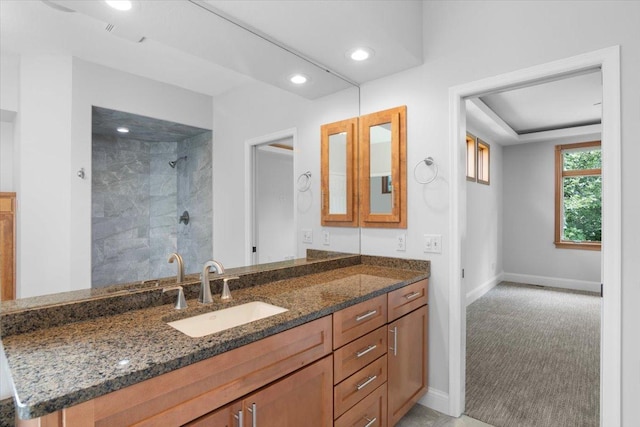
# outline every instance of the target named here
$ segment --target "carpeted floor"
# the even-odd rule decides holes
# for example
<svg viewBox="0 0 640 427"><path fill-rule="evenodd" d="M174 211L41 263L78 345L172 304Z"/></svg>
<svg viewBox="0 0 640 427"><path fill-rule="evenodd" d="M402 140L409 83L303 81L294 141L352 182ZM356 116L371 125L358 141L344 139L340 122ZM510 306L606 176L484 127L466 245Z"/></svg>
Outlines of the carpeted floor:
<svg viewBox="0 0 640 427"><path fill-rule="evenodd" d="M597 294L502 282L467 308L466 405L466 415L498 427L599 426L600 299Z"/></svg>

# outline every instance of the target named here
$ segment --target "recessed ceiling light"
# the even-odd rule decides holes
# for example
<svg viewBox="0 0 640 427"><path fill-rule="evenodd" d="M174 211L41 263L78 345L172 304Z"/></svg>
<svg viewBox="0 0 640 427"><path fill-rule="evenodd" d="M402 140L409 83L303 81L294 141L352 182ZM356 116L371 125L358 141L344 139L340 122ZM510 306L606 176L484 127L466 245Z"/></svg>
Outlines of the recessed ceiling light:
<svg viewBox="0 0 640 427"><path fill-rule="evenodd" d="M121 133L129 133L129 129L125 127L118 127L116 130Z"/></svg>
<svg viewBox="0 0 640 427"><path fill-rule="evenodd" d="M351 50L347 53L348 57L355 61L363 61L369 59L374 53L372 49L363 47L362 47Z"/></svg>
<svg viewBox="0 0 640 427"><path fill-rule="evenodd" d="M106 3L111 7L117 10L123 11L127 11L131 9L132 7L132 2L129 0L105 0Z"/></svg>
<svg viewBox="0 0 640 427"><path fill-rule="evenodd" d="M309 79L308 77L302 74L295 74L290 77L290 81L295 84L298 85L300 85L306 83Z"/></svg>

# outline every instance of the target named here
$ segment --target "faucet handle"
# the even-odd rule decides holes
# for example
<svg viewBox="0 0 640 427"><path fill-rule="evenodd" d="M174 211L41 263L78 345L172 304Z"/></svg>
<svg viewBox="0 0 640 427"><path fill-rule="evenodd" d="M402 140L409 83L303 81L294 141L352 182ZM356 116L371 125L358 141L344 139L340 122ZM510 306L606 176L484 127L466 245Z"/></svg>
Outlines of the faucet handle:
<svg viewBox="0 0 640 427"><path fill-rule="evenodd" d="M176 309L183 309L187 308L187 304L184 295L183 287L178 285L179 286L174 286L166 288L163 288L162 293L173 290L178 290L178 295L176 303L174 307Z"/></svg>
<svg viewBox="0 0 640 427"><path fill-rule="evenodd" d="M228 300L232 299L228 284L228 281L236 279L240 279L239 278L238 276L229 276L231 277L227 277L223 278L223 289L221 297L221 300Z"/></svg>

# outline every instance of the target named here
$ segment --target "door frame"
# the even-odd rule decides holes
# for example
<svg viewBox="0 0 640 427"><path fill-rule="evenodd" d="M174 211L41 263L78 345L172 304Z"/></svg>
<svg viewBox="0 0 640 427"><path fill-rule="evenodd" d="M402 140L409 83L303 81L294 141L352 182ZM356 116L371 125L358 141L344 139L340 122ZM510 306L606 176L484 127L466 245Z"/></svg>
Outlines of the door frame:
<svg viewBox="0 0 640 427"><path fill-rule="evenodd" d="M253 265L256 261L252 248L255 244L256 239L255 220L255 152L257 146L271 143L285 139L291 138L294 153L293 160L293 170L295 176L296 164L297 128L290 128L245 140L245 150L244 154L245 164L245 183L246 187L245 196L245 265ZM297 225L297 201L295 197L293 199L293 220ZM291 186L293 194L295 195L295 182L292 176L292 182ZM293 240L295 249L297 254L296 244L297 240L294 232Z"/></svg>
<svg viewBox="0 0 640 427"><path fill-rule="evenodd" d="M456 86L449 88L449 132L451 183L449 194L451 248L449 306L449 415L459 417L465 409L466 312L466 296L463 292L461 273L462 267L462 232L466 221L465 196L465 146L459 142L464 140L466 125L465 99L497 91L527 86L594 69L600 68L602 73L602 178L603 184L602 223L603 227L601 260L602 266L601 271L602 281L606 286L601 305L600 409L600 425L604 427L619 426L621 422L621 261L622 252L621 216L621 126L620 45L603 49L500 75Z"/></svg>

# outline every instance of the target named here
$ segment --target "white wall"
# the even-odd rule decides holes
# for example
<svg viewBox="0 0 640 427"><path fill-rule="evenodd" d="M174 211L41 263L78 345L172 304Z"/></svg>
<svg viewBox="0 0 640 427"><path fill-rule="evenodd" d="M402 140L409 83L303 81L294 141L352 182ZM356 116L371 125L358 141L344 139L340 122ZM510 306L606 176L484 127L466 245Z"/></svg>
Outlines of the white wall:
<svg viewBox="0 0 640 427"><path fill-rule="evenodd" d="M554 244L555 214L555 147L557 140L504 147L504 156L505 185L504 192L504 262L505 280L523 280L527 283L545 284L599 292L601 273L600 251L565 249L557 249ZM577 140L560 142L562 143L581 142Z"/></svg>
<svg viewBox="0 0 640 427"><path fill-rule="evenodd" d="M503 196L503 189L507 184L509 178L504 176L504 148L485 136L481 130L467 128L471 133L489 144L490 148L490 169L489 173L490 185L466 181L466 205L467 219L465 235L463 242L463 266L465 273L463 281L464 291L467 296L467 304L473 302L497 284L502 279L503 267L503 224L504 212L509 210L510 206Z"/></svg>
<svg viewBox="0 0 640 427"><path fill-rule="evenodd" d="M636 159L640 157L640 144L636 143L640 130L638 94L640 90L640 27L636 24L640 19L640 2L503 2L499 1L465 2L425 2L424 7L424 34L425 64L418 69L403 73L404 81L399 84L397 75L372 84L381 87L379 100L389 95L394 98L397 90L410 91L406 101L409 112L419 110L420 114L409 118L409 122L420 121L419 128L409 129L409 139L429 148L440 165L444 188L448 186L448 151L430 147L434 145L445 146L448 136L448 89L453 86L615 45L621 45L622 113L623 246L622 305L622 371L623 427L635 424L635 403L640 400L640 342L635 325L640 324L640 313L636 308L640 301L640 280L635 268L640 252L636 242L640 233L640 193L637 188ZM437 198L445 205L440 209L410 209L409 220L410 236L416 222L432 225L443 232L443 255L438 259L434 258L430 294L431 307L438 307L437 319L431 314L431 331L430 386L446 393L448 389L447 375L438 373L448 371L446 349L448 345L448 257L446 250L448 223L447 196ZM408 161L410 168L420 158L410 151ZM369 100L368 89L371 85L363 87L363 100ZM369 250L368 242L363 239L363 251ZM413 98L420 98L415 105Z"/></svg>
<svg viewBox="0 0 640 427"><path fill-rule="evenodd" d="M70 255L71 205L70 189L71 169L72 57L49 55L36 56L25 56L21 57L20 74L19 110L16 120L18 148L14 154L17 183L17 277L17 297L25 297L69 290L71 263Z"/></svg>
<svg viewBox="0 0 640 427"><path fill-rule="evenodd" d="M13 177L14 169L14 125L13 121L0 121L0 192L14 192L14 181Z"/></svg>
<svg viewBox="0 0 640 427"><path fill-rule="evenodd" d="M0 57L0 110L16 112L18 111L19 94L19 88L18 84L19 80L19 74L20 60L19 56L7 54L3 53Z"/></svg>
<svg viewBox="0 0 640 427"><path fill-rule="evenodd" d="M256 191L255 195L257 216L256 222L257 230L257 245L258 263L266 263L280 261L294 258L296 254L295 241L296 229L293 212L293 188L291 184L293 179L293 155L289 150L277 149L270 151L266 149L257 149L256 154Z"/></svg>
<svg viewBox="0 0 640 427"><path fill-rule="evenodd" d="M294 152L294 178L307 171L312 173L310 190L303 192L297 192L294 196L295 211L297 216L297 257L304 257L307 248L329 249L347 252L359 252L359 230L355 228L325 228L331 232L331 246L321 245L320 208L320 128L322 124L358 116L357 89L349 89L333 95L310 101L267 85L257 82L252 85L229 92L214 99L214 157L213 161L214 183L214 257L228 267L245 265L244 197L247 186L245 179L245 141L292 128L298 129ZM313 244L302 244L300 229L312 229L314 234Z"/></svg>

